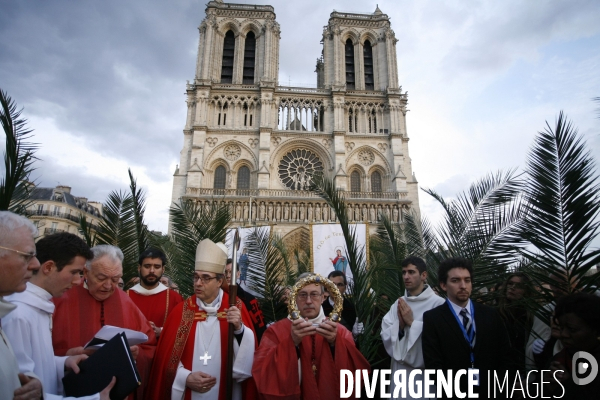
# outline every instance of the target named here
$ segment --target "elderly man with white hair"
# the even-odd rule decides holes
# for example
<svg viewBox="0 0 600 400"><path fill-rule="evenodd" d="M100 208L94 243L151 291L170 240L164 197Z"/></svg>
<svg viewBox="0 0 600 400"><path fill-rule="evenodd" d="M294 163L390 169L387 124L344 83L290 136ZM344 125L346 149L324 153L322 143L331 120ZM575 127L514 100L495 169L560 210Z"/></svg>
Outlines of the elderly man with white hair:
<svg viewBox="0 0 600 400"><path fill-rule="evenodd" d="M6 301L4 297L17 292L23 292L26 288L27 281L32 277L34 271L41 267L36 257L34 238L37 234L37 229L29 220L8 211L0 211L0 318L4 317L17 307ZM42 384L33 373L25 375L19 373L19 367L8 338L4 333L0 323L0 399L40 399L42 395Z"/></svg>
<svg viewBox="0 0 600 400"><path fill-rule="evenodd" d="M154 332L146 318L124 291L118 289L118 283L123 274L123 253L118 247L107 245L99 245L91 249L94 255L92 260L88 261L84 270L84 283L73 287L65 293L62 297L53 299L56 306L54 315L53 342L55 354L59 356L80 354L84 353L83 346L92 339L102 326L109 325L140 331L146 334L149 339L146 343L131 347L132 353L136 359L138 368L143 382L137 393L137 398L143 398L143 390L149 374L156 345L156 340Z"/></svg>

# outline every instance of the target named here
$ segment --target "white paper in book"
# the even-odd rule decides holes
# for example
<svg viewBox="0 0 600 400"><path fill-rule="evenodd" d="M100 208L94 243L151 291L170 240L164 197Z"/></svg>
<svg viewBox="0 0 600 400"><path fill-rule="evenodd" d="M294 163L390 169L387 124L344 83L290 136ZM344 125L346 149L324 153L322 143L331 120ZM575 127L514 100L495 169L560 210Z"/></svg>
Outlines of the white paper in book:
<svg viewBox="0 0 600 400"><path fill-rule="evenodd" d="M122 332L124 333L130 346L140 344L148 341L148 336L142 332L124 328L109 325L105 325L97 332L93 339L84 346L86 348L100 348L103 344L111 339L116 335Z"/></svg>

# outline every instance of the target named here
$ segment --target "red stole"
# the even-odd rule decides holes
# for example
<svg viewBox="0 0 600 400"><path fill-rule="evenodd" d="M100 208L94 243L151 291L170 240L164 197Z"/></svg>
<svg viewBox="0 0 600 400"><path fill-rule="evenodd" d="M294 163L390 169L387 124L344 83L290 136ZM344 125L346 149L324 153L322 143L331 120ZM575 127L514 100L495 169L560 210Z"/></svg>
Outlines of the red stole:
<svg viewBox="0 0 600 400"><path fill-rule="evenodd" d="M128 296L122 291L117 289L109 298L102 302L97 301L90 295L88 290L81 285L77 285L66 292L62 297L52 299L56 306L53 316L53 329L52 336L54 351L57 356L64 356L69 349L82 346L89 342L101 327L103 321L105 325L111 325L143 332L150 338L146 343L139 345L139 354L136 361L138 369L142 378L142 385L138 391L138 398L142 398L143 389L147 382L156 346L156 340L154 332L145 317Z"/></svg>
<svg viewBox="0 0 600 400"><path fill-rule="evenodd" d="M159 293L152 295L146 295L140 294L131 289L126 292L132 300L148 320L153 322L158 327L163 327L166 321L168 315L183 299L180 294L170 289L165 290Z"/></svg>
<svg viewBox="0 0 600 400"><path fill-rule="evenodd" d="M198 307L195 294L175 308L169 315L160 337L159 343L151 375L147 399L153 400L167 399L171 397L171 390L180 360L185 369L192 370L196 326L198 321L206 320L206 313ZM221 357L219 399L225 399L226 395L227 339L229 326L224 309L229 308L229 295L224 291L217 317L220 325L221 347ZM241 310L243 324L248 328L252 327L251 319L241 300L236 298L236 307ZM185 399L189 400L192 392L186 388ZM248 379L242 389L246 388Z"/></svg>

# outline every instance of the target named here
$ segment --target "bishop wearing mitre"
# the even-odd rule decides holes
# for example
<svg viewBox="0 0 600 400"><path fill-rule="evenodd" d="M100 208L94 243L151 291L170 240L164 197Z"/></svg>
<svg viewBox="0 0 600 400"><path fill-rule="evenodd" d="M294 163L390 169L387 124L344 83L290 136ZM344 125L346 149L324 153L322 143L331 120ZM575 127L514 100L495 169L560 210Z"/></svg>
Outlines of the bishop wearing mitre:
<svg viewBox="0 0 600 400"><path fill-rule="evenodd" d="M229 323L234 325L233 399L242 399L242 382L251 376L255 344L255 335L251 329L252 323L250 316L238 298L235 306L229 306L229 296L221 289L227 257L226 250L222 244L218 245L208 239L204 239L197 247L193 277L194 285L194 295L177 306L169 315L162 332L150 379L149 399L226 399L226 375Z"/></svg>

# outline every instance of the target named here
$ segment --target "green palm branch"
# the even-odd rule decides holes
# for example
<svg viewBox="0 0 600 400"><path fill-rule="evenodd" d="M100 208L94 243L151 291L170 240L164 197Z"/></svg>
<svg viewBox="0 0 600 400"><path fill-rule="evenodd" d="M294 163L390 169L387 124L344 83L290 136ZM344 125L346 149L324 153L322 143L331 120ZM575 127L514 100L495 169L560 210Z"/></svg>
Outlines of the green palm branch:
<svg viewBox="0 0 600 400"><path fill-rule="evenodd" d="M5 173L0 182L0 210L9 210L21 214L25 214L26 209L31 203L29 199L30 193L29 177L33 170L33 163L37 159L34 154L39 145L28 141L32 136L32 130L26 128L27 119L21 118L22 110L17 110L17 105L6 92L0 89L0 119L6 138L6 143L4 157Z"/></svg>
<svg viewBox="0 0 600 400"><path fill-rule="evenodd" d="M491 286L504 276L519 260L518 249L525 247L525 241L517 234L517 229L525 214L521 192L523 185L522 178L513 171L489 174L471 185L468 191L459 194L455 200L447 200L432 189L423 189L441 205L445 213L443 222L436 230L436 239L428 238L429 244L435 251L429 254L429 261L434 263L450 257L462 257L473 261L475 279L474 289Z"/></svg>
<svg viewBox="0 0 600 400"><path fill-rule="evenodd" d="M590 275L591 269L600 262L600 249L591 247L592 242L598 237L600 203L598 180L594 161L584 142L578 135L576 130L561 111L553 128L548 123L545 131L539 133L528 157L527 168L528 179L524 191L527 210L526 217L520 225L520 236L531 245L521 251L528 264L529 272L542 287L542 293L546 302L554 301L552 290L544 288L552 285L564 293L570 293L576 291L594 291L600 280L598 273Z"/></svg>
<svg viewBox="0 0 600 400"><path fill-rule="evenodd" d="M83 237L89 247L92 247L96 245L96 234L92 227L88 222L86 217L83 213L79 213L79 226L78 231Z"/></svg>
<svg viewBox="0 0 600 400"><path fill-rule="evenodd" d="M375 361L377 350L381 340L376 328L378 323L376 315L376 297L372 292L372 280L373 270L367 267L367 255L365 249L358 243L355 230L351 228L348 218L347 208L342 192L336 190L333 181L320 174L313 176L313 189L333 209L339 221L346 245L346 255L353 279L349 284L348 291L353 294L349 299L354 305L359 321L363 322L365 334L358 335L357 343L362 353L370 362Z"/></svg>
<svg viewBox="0 0 600 400"><path fill-rule="evenodd" d="M123 278L125 282L138 275L137 271L139 254L149 246L149 235L147 227L144 221L145 203L145 194L137 185L136 180L129 169L130 186L128 192L114 191L110 193L103 207L103 217L99 222L96 237L96 244L109 244L119 247L124 254L123 269Z"/></svg>
<svg viewBox="0 0 600 400"><path fill-rule="evenodd" d="M263 229L255 228L246 239L245 245L248 250L248 275L251 289L255 292L265 319L267 323L275 322L284 318L289 314L285 302L286 288L294 283L296 276L288 252L279 235Z"/></svg>
<svg viewBox="0 0 600 400"><path fill-rule="evenodd" d="M171 266L170 271L171 277L178 285L182 294L186 296L193 294L193 277L196 249L200 241L206 238L210 239L214 242L225 242L227 228L231 220L231 214L227 205L213 200L207 204L200 204L192 200L187 200L180 203L174 203L170 209L171 240L174 244L162 249L171 250L169 262Z"/></svg>

